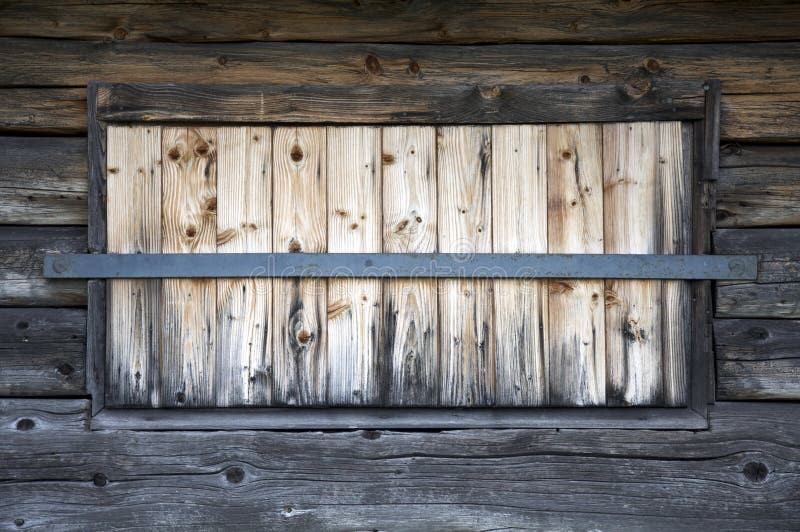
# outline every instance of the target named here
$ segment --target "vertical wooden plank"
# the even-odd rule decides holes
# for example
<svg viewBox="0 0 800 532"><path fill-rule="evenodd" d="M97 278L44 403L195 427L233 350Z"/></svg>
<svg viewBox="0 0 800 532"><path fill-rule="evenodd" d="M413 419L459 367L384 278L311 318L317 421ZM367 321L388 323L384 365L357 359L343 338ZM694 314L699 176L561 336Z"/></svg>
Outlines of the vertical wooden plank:
<svg viewBox="0 0 800 532"><path fill-rule="evenodd" d="M663 214L661 248L657 252L668 254L686 254L691 252L689 178L691 161L684 152L684 140L681 122L662 122L657 124L658 167L657 174L658 198ZM688 381L687 368L691 327L690 284L685 281L662 281L662 311L664 402L666 406L683 406L687 404Z"/></svg>
<svg viewBox="0 0 800 532"><path fill-rule="evenodd" d="M216 279L163 279L162 284L162 330L161 385L163 406L181 406L204 407L216 404L213 395L216 331ZM162 134L162 249L164 253L213 253L216 249L217 232L216 227L216 130L209 128L164 128Z"/></svg>
<svg viewBox="0 0 800 532"><path fill-rule="evenodd" d="M271 283L266 279L217 279L217 332L214 393L217 406L270 405L272 396L271 353L271 323L269 317L272 304ZM217 253L272 252L271 174L271 129L263 127L221 127L217 131Z"/></svg>
<svg viewBox="0 0 800 532"><path fill-rule="evenodd" d="M484 279L448 279L439 281L440 347L440 404L447 406L486 406L495 403L495 365L492 332L492 306L491 281ZM474 253L486 253L491 251L491 127L440 127L437 136L437 162L439 246L441 252L460 254L467 257Z"/></svg>
<svg viewBox="0 0 800 532"><path fill-rule="evenodd" d="M320 405L325 403L327 368L326 331L327 281L323 279L274 279L273 284L273 321L274 325L273 372L274 378L273 403L283 405ZM275 252L304 253L323 253L327 251L326 128L303 128L281 127L275 129L273 138L274 244Z"/></svg>
<svg viewBox="0 0 800 532"><path fill-rule="evenodd" d="M159 253L161 249L161 128L146 126L111 126L107 130L107 247L109 253ZM115 406L159 406L158 367L160 319L160 280L116 279L107 283L107 356L106 403Z"/></svg>
<svg viewBox="0 0 800 532"><path fill-rule="evenodd" d="M327 133L328 195L328 249L329 253L352 252L381 252L381 224L380 129L372 127L328 127ZM376 404L378 400L379 374L380 337L380 319L381 287L378 279L330 279L328 287L327 327L328 331L328 369L327 398L330 405Z"/></svg>
<svg viewBox="0 0 800 532"><path fill-rule="evenodd" d="M492 211L493 251L497 253L547 253L547 191L546 130L544 126L494 126L492 133L492 185L493 205L499 206ZM547 335L547 283L537 280L498 280L493 282L494 302L494 330L497 382L497 406L533 406L545 404L548 396Z"/></svg>
<svg viewBox="0 0 800 532"><path fill-rule="evenodd" d="M548 248L551 253L603 253L602 132L601 126L588 124L547 126L548 217ZM605 404L606 372L605 328L603 300L603 280L585 280L563 279L549 282L549 329L550 403L559 406L592 406Z"/></svg>
<svg viewBox="0 0 800 532"><path fill-rule="evenodd" d="M657 253L661 246L661 228L663 212L660 204L657 182L657 128L655 123L625 123L603 125L604 152L604 228L606 253ZM607 402L613 406L663 404L664 395L662 357L662 343L661 281L607 280L606 287Z"/></svg>
<svg viewBox="0 0 800 532"><path fill-rule="evenodd" d="M389 357L379 392L381 403L393 406L435 406L438 401L438 307L435 279L390 279L385 281L383 288L383 342L382 357ZM432 127L387 127L382 130L383 198L383 252L388 253L428 253L436 251L437 222L435 165L436 130Z"/></svg>

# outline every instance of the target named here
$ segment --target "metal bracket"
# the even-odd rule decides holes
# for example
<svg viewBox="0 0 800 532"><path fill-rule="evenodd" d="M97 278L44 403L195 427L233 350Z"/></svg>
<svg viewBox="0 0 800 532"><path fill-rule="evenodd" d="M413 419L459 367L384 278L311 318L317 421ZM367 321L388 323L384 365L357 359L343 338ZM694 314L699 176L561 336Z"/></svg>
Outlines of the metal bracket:
<svg viewBox="0 0 800 532"><path fill-rule="evenodd" d="M529 279L542 278L724 280L754 280L757 275L757 255L659 255L577 254L394 254L360 253L298 254L282 253L213 254L46 254L44 261L44 278L206 278L213 277L236 278L326 278L330 277L375 278L506 278Z"/></svg>

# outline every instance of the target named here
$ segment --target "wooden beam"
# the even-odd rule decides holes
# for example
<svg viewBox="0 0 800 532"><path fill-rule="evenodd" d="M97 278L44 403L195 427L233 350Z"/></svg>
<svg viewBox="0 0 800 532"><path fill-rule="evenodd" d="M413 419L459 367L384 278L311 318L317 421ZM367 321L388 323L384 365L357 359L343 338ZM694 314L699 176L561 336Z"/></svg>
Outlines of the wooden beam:
<svg viewBox="0 0 800 532"><path fill-rule="evenodd" d="M742 529L798 528L800 521L795 498L787 496L800 490L796 466L800 458L800 406L795 404L722 403L711 408L710 431L553 430L478 430L431 432L361 431L327 432L135 432L127 431L69 432L54 438L49 432L14 432L0 439L0 460L3 464L0 488L0 522L13 524L16 520L49 528L136 527L173 524L185 527L246 527L256 521L269 528L454 528L529 527L532 521L545 528L689 528L703 526Z"/></svg>
<svg viewBox="0 0 800 532"><path fill-rule="evenodd" d="M790 283L775 283L765 284L747 283L716 286L716 317L723 318L800 318L800 281Z"/></svg>
<svg viewBox="0 0 800 532"><path fill-rule="evenodd" d="M800 320L736 319L716 319L714 323L715 350L717 358L717 397L721 400L800 400Z"/></svg>
<svg viewBox="0 0 800 532"><path fill-rule="evenodd" d="M87 102L85 89L17 88L0 90L0 132L11 131L15 133L33 133L42 135L55 134L67 135L85 133L87 126Z"/></svg>
<svg viewBox="0 0 800 532"><path fill-rule="evenodd" d="M302 0L287 4L276 1L206 1L199 9L187 9L185 2L163 3L152 1L95 5L86 3L64 6L27 0L4 5L0 12L0 37L16 36L103 41L168 41L191 42L276 41L416 42L438 44L504 42L613 43L648 42L709 42L794 40L797 36L795 21L800 17L800 9L792 2L773 0L755 4L745 1L705 0L701 2L653 5L646 3L630 5L583 0L568 2L553 0L536 3L535 7L515 0L494 0L477 3L463 0L442 3L429 0L401 3Z"/></svg>
<svg viewBox="0 0 800 532"><path fill-rule="evenodd" d="M44 308L0 308L0 396L33 396L78 395L85 393L84 381L85 377L86 311L82 309Z"/></svg>
<svg viewBox="0 0 800 532"><path fill-rule="evenodd" d="M47 433L51 437L65 433L85 432L89 429L90 414L89 416L90 401L85 399L36 399L27 398L23 399L0 399L0 434L4 437L9 434L21 433L33 434L43 438Z"/></svg>

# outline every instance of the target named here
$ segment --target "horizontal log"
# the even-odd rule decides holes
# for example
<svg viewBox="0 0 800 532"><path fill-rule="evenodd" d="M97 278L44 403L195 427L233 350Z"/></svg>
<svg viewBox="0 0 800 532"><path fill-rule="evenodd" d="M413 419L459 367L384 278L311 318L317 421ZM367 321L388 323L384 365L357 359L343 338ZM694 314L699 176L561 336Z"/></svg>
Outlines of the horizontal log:
<svg viewBox="0 0 800 532"><path fill-rule="evenodd" d="M800 318L800 281L790 283L782 283L764 284L748 283L725 285L718 285L716 289L716 317L727 318Z"/></svg>
<svg viewBox="0 0 800 532"><path fill-rule="evenodd" d="M800 228L761 228L757 229L718 229L713 234L713 253L729 255L741 254L746 255L754 254L758 255L758 283L777 283L800 282Z"/></svg>
<svg viewBox="0 0 800 532"><path fill-rule="evenodd" d="M374 86L342 86L250 84L160 84L128 83L100 84L97 89L97 118L111 122L185 122L189 121L256 123L458 124L477 124L599 122L655 120L698 120L704 117L705 94L702 80L689 81L663 81L653 84L542 84L478 86L474 85Z"/></svg>
<svg viewBox="0 0 800 532"><path fill-rule="evenodd" d="M465 0L442 2L431 0L408 2L297 1L291 2L244 0L230 1L214 0L191 6L189 2L164 2L147 1L105 4L82 2L64 6L29 0L4 4L0 11L0 35L93 40L135 40L224 42L230 41L311 41L458 43L514 42L682 42L791 40L797 37L795 22L800 15L797 4L779 0L760 2L707 0L698 2L656 4L550 0L532 5L514 0L494 0L476 3Z"/></svg>
<svg viewBox="0 0 800 532"><path fill-rule="evenodd" d="M88 430L90 401L85 399L27 399L0 399L0 435L21 432L29 433L33 431L40 432L50 432L51 436L67 432L82 432Z"/></svg>
<svg viewBox="0 0 800 532"><path fill-rule="evenodd" d="M800 400L800 320L716 319L714 323L714 331L717 377L717 399L722 400L763 400L767 399Z"/></svg>
<svg viewBox="0 0 800 532"><path fill-rule="evenodd" d="M456 46L446 47L391 45L285 43L180 44L143 42L103 43L41 39L0 39L0 54L6 59L0 75L0 86L84 87L90 80L183 83L262 83L266 80L288 84L381 85L426 85L439 83L477 85L544 83L646 83L662 79L691 80L715 78L722 80L723 95L722 138L755 139L790 139L800 130L798 113L781 112L784 101L792 109L797 95L796 80L800 75L800 43L723 44L715 45L644 45L622 46L504 45L473 47ZM85 132L85 103L76 116L70 108L60 111L67 116L32 114L25 107L38 99L40 108L68 107L76 94L62 88L44 100L38 90L8 91L3 104L5 115L0 114L0 129L11 131L39 127L41 131ZM732 123L741 105L748 121ZM761 120L758 114L764 111L766 119ZM771 102L773 109L762 109Z"/></svg>
<svg viewBox="0 0 800 532"><path fill-rule="evenodd" d="M77 134L86 132L86 89L16 88L14 89L0 89L0 131L8 131L16 133L33 133L41 135L54 134Z"/></svg>
<svg viewBox="0 0 800 532"><path fill-rule="evenodd" d="M717 227L743 227L766 226L800 225L800 147L787 145L745 145L731 144L721 148L719 179L717 183Z"/></svg>
<svg viewBox="0 0 800 532"><path fill-rule="evenodd" d="M336 432L133 432L127 431L67 432L55 439L46 432L15 431L0 439L0 522L52 528L111 528L164 526L217 528L258 525L268 528L326 529L530 527L533 522L542 528L621 528L671 529L704 526L741 529L798 528L800 519L795 498L787 495L799 491L800 406L789 404L722 403L711 408L711 431L536 430L416 432L368 431Z"/></svg>
<svg viewBox="0 0 800 532"><path fill-rule="evenodd" d="M87 221L87 138L31 137L0 137L0 190L0 224L85 225Z"/></svg>
<svg viewBox="0 0 800 532"><path fill-rule="evenodd" d="M86 228L82 226L66 227L26 226L0 226L0 306L81 306L86 304L86 281L44 279L43 274L43 258L45 253L50 252L73 253L87 251Z"/></svg>
<svg viewBox="0 0 800 532"><path fill-rule="evenodd" d="M0 396L32 396L77 395L85 393L85 367L86 311L82 309L44 308L0 308Z"/></svg>

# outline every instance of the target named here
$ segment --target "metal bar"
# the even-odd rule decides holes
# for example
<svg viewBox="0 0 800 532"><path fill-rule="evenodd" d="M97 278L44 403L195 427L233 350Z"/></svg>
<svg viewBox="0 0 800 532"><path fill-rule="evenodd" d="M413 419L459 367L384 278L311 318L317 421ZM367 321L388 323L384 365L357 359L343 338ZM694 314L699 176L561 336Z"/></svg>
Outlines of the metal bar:
<svg viewBox="0 0 800 532"><path fill-rule="evenodd" d="M314 254L264 253L244 253L240 254L46 254L44 262L44 276L48 278L199 278L210 277L243 278L349 277L372 278L581 278L720 280L754 280L757 274L757 257L753 255L640 255L588 254L386 254L366 253Z"/></svg>

